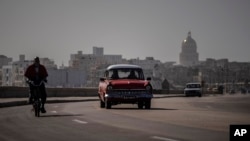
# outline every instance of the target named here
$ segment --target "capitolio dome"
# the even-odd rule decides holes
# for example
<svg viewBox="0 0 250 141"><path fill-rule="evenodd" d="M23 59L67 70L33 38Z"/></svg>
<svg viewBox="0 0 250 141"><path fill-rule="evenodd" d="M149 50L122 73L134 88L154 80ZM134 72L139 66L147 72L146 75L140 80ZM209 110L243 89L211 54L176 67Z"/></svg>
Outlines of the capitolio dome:
<svg viewBox="0 0 250 141"><path fill-rule="evenodd" d="M193 66L198 64L199 56L198 51L197 53L197 48L196 41L191 37L191 33L189 30L188 35L182 42L181 52L179 58L180 64L184 66Z"/></svg>
<svg viewBox="0 0 250 141"><path fill-rule="evenodd" d="M191 33L189 30L187 38L183 40L182 45L184 47L193 47L197 48L196 43L196 41L191 37Z"/></svg>

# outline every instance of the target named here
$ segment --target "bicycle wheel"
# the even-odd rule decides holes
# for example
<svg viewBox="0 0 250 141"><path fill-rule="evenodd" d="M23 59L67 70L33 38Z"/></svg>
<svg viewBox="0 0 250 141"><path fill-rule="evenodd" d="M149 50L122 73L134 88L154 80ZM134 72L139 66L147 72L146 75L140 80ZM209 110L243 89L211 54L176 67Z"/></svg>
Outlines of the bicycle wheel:
<svg viewBox="0 0 250 141"><path fill-rule="evenodd" d="M41 104L40 100L39 96L40 97L39 93L39 89L36 88L34 92L34 96L35 100L34 104L35 114L36 117L40 117L40 108Z"/></svg>
<svg viewBox="0 0 250 141"><path fill-rule="evenodd" d="M37 106L37 101L35 101L33 107L35 112L34 112L36 117L37 117L38 109L37 110L38 104Z"/></svg>
<svg viewBox="0 0 250 141"><path fill-rule="evenodd" d="M37 105L36 109L37 113L36 114L37 117L40 117L40 104L39 99Z"/></svg>

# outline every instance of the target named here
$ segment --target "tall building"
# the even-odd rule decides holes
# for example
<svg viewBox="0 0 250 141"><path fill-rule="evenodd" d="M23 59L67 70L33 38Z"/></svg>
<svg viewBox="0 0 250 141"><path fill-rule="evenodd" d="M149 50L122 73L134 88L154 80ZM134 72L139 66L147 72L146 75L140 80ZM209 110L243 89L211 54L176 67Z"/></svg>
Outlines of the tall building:
<svg viewBox="0 0 250 141"><path fill-rule="evenodd" d="M180 65L187 66L193 66L198 64L199 60L199 55L197 51L197 47L196 42L191 36L191 32L189 30L187 38L183 40L182 44L182 48L181 52L179 56L179 59Z"/></svg>
<svg viewBox="0 0 250 141"><path fill-rule="evenodd" d="M8 65L8 62L9 64L12 60L12 58L8 58L8 57L4 55L0 55L0 86L2 86L2 78L3 80L2 76L3 78L3 73L2 69L4 65Z"/></svg>
<svg viewBox="0 0 250 141"><path fill-rule="evenodd" d="M99 76L98 76L100 73L98 68L101 67L105 66L105 67L109 64L118 64L123 62L122 55L108 55L104 54L104 48L102 47L98 47L94 46L93 49L93 53L91 54L83 54L82 51L78 51L77 54L71 54L70 57L69 64L69 68L74 69L78 69L85 73L86 74L85 79L87 79L87 84L85 85L90 87L94 86L97 86L99 82L99 78L103 75Z"/></svg>
<svg viewBox="0 0 250 141"><path fill-rule="evenodd" d="M94 46L93 49L93 55L99 56L103 56L104 55L104 51L103 47L98 47Z"/></svg>
<svg viewBox="0 0 250 141"><path fill-rule="evenodd" d="M1 66L8 65L9 62L12 62L12 58L8 58L8 57L4 55L0 55L0 69L3 67Z"/></svg>

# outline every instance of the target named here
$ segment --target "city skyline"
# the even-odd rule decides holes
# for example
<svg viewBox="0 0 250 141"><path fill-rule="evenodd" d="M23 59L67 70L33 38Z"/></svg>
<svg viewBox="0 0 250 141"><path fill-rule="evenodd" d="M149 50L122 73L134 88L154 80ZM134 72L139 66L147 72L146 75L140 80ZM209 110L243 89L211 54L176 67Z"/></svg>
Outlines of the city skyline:
<svg viewBox="0 0 250 141"><path fill-rule="evenodd" d="M22 0L24 1L10 0L0 0L0 54L13 58L14 61L18 60L19 54L25 54L28 59L33 59L35 56L52 58L58 66L62 64L67 65L71 54L81 50L86 54L92 53L92 46L104 47L104 54L120 54L127 59L137 58L144 59L149 56L154 58L163 62L172 61L179 63L179 54L181 51L181 43L187 36L188 31L192 31L192 37L197 43L197 51L199 54L199 60L204 60L207 58L214 58L216 59L227 58L231 61L246 62L250 61L248 55L250 51L249 44L249 38L250 28L249 11L250 2L246 0L236 1L232 0L206 1L191 0L187 1L158 1L146 0L124 1L105 0L103 1L70 1L64 0L38 1Z"/></svg>

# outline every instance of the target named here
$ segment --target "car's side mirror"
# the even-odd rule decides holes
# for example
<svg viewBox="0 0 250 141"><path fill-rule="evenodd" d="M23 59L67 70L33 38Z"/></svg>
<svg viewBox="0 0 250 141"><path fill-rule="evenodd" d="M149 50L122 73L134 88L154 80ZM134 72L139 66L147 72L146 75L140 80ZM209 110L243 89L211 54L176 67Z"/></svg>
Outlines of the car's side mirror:
<svg viewBox="0 0 250 141"><path fill-rule="evenodd" d="M151 77L147 77L147 80L150 81L151 81Z"/></svg>
<svg viewBox="0 0 250 141"><path fill-rule="evenodd" d="M102 82L106 80L102 77L103 78L100 78L101 83Z"/></svg>

